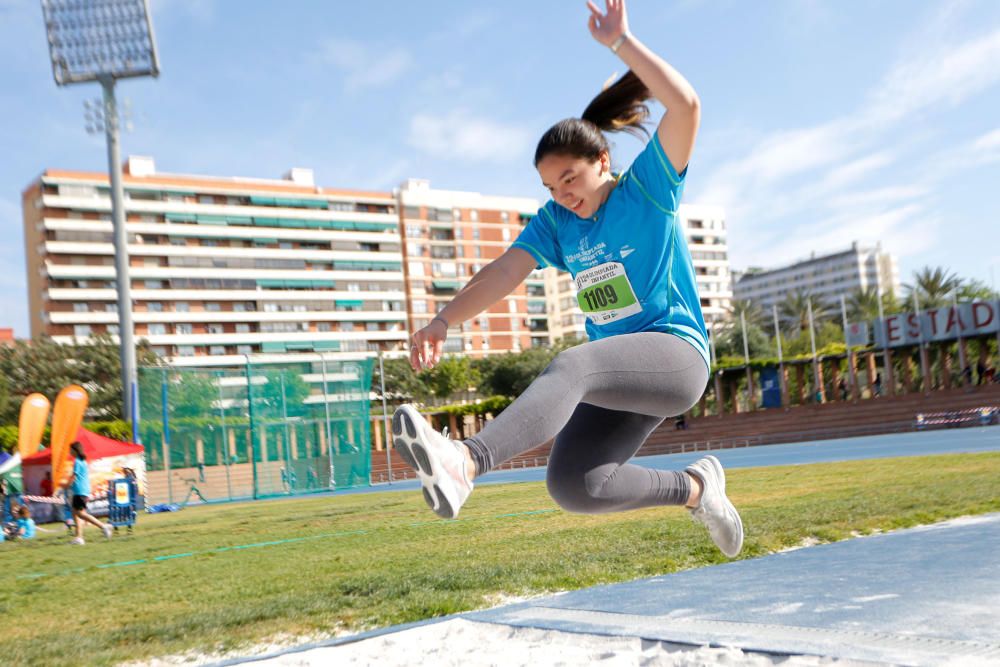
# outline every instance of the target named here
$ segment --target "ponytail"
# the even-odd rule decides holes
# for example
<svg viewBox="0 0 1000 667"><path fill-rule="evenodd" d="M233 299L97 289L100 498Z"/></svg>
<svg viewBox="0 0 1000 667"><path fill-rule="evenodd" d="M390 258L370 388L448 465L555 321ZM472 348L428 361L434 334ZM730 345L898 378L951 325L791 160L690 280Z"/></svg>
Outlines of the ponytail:
<svg viewBox="0 0 1000 667"><path fill-rule="evenodd" d="M648 138L649 133L644 124L651 112L644 102L652 96L647 86L630 70L617 81L603 90L591 101L580 118L569 118L555 124L541 138L536 149L534 163L536 167L545 156L554 153L568 155L593 162L600 158L601 153L609 152L609 145L603 133L624 131L641 138Z"/></svg>
<svg viewBox="0 0 1000 667"><path fill-rule="evenodd" d="M649 118L650 110L644 102L651 97L650 89L630 70L616 82L606 88L593 99L581 116L582 120L589 121L605 132L625 131L640 138L649 138L649 133L643 124Z"/></svg>

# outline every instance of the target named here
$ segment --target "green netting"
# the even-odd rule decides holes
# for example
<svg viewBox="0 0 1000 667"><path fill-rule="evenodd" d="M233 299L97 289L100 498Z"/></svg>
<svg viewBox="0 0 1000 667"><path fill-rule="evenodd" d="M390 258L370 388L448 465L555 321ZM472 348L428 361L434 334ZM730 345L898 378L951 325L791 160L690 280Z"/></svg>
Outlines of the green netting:
<svg viewBox="0 0 1000 667"><path fill-rule="evenodd" d="M369 393L373 359L355 361L324 361L278 364L253 364L237 369L177 367L147 367L139 369L141 435L146 451L148 503L184 503L200 500L228 500L270 497L369 485L371 438L369 419Z"/></svg>

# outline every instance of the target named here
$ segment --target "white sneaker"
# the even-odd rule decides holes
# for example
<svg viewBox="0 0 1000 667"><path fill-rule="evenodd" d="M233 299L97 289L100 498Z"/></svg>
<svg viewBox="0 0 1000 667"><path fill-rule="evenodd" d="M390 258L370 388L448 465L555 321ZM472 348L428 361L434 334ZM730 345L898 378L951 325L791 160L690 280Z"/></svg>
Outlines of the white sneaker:
<svg viewBox="0 0 1000 667"><path fill-rule="evenodd" d="M105 537L108 539L111 539L113 534L113 526L108 523L104 524L102 529Z"/></svg>
<svg viewBox="0 0 1000 667"><path fill-rule="evenodd" d="M699 504L696 508L689 509L693 518L706 526L713 541L726 556L732 558L738 555L742 547L743 539L743 526L739 514L727 497L725 491L725 474L721 464L716 457L708 455L687 467L686 472L695 476L702 482L702 492Z"/></svg>
<svg viewBox="0 0 1000 667"><path fill-rule="evenodd" d="M71 540L70 544L73 545L84 545L85 543L84 539L80 537L76 537Z"/></svg>
<svg viewBox="0 0 1000 667"><path fill-rule="evenodd" d="M467 478L466 463L462 443L448 438L434 430L412 406L404 405L395 411L392 424L395 451L418 473L425 501L435 513L444 518L452 519L458 516L459 510L473 490L473 482Z"/></svg>

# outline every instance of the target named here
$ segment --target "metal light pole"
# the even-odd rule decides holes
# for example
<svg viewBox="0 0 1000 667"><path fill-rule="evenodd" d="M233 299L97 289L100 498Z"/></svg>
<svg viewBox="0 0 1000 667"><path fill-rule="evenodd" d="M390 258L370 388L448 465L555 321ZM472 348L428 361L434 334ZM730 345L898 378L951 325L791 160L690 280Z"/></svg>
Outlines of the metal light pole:
<svg viewBox="0 0 1000 667"><path fill-rule="evenodd" d="M386 393L384 376L383 355L383 351L379 348L378 356L383 415L384 444L386 455L388 483L391 484L393 480L391 465L391 445L389 423L389 419L387 411Z"/></svg>
<svg viewBox="0 0 1000 667"><path fill-rule="evenodd" d="M779 365L779 377L780 389L782 396L782 403L785 404L786 400L787 388L785 385L785 375L783 365L783 354L778 314L776 304L772 304L772 312L777 346L777 350Z"/></svg>
<svg viewBox="0 0 1000 667"><path fill-rule="evenodd" d="M888 330L884 317L883 296L880 281L876 286L878 312L883 345L883 363L886 373L886 383L889 389L890 396L895 394L895 386L894 373L890 350L888 344Z"/></svg>
<svg viewBox="0 0 1000 667"><path fill-rule="evenodd" d="M931 380L929 372L929 368L928 351L925 345L923 333L923 325L921 308L916 288L912 293L916 314L918 329L919 354L921 363L922 381L922 389L925 394L929 392Z"/></svg>
<svg viewBox="0 0 1000 667"><path fill-rule="evenodd" d="M856 391L856 371L852 347L849 343L848 338L848 322L846 305L846 301L844 295L840 295L840 300L842 319L845 336L845 340L849 370L849 375L852 391L852 393Z"/></svg>
<svg viewBox="0 0 1000 667"><path fill-rule="evenodd" d="M816 350L814 328L814 319L811 298L807 300L807 310L809 323L810 341L811 345L814 382L819 402L824 402L825 394L820 378L819 363Z"/></svg>
<svg viewBox="0 0 1000 667"><path fill-rule="evenodd" d="M752 372L749 363L749 359L748 344L745 317L745 313L741 310L740 315L743 343L746 376L747 382L748 401L750 410L754 409L755 402L752 376Z"/></svg>
<svg viewBox="0 0 1000 667"><path fill-rule="evenodd" d="M123 418L132 423L133 439L139 443L139 420L137 379L127 243L119 142L119 119L114 90L116 79L159 75L159 65L147 0L41 0L54 78L58 86L95 81L100 83L103 93L103 128L106 133L114 239L122 382Z"/></svg>

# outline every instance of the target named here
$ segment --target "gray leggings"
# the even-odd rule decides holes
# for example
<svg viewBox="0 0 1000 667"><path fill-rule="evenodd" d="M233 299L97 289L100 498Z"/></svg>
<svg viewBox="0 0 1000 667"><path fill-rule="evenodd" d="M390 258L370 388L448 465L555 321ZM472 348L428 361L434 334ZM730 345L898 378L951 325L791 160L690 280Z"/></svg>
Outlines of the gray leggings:
<svg viewBox="0 0 1000 667"><path fill-rule="evenodd" d="M654 470L626 463L663 419L684 413L701 397L709 377L704 359L692 345L671 334L648 332L601 338L561 352L523 394L476 435L466 440L479 474L555 437L546 474L549 493L567 512L602 513L653 506L685 504L690 492L688 476L682 472Z"/></svg>

